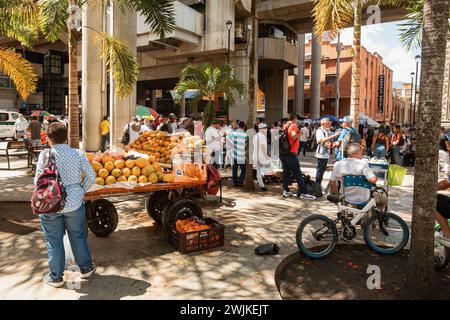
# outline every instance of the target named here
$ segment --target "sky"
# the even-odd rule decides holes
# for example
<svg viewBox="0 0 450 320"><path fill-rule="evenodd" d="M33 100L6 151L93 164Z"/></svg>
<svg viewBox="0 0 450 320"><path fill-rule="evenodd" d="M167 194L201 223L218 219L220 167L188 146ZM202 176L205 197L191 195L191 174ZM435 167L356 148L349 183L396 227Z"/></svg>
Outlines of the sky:
<svg viewBox="0 0 450 320"><path fill-rule="evenodd" d="M398 82L411 83L410 73L415 71L416 67L415 56L420 54L420 49L416 49L412 48L409 52L406 47L403 47L399 39L398 22L393 22L364 26L362 28L362 44L369 52L378 52L383 58L385 65L394 71L394 82ZM347 28L341 34L341 41L346 45L352 45L353 28Z"/></svg>

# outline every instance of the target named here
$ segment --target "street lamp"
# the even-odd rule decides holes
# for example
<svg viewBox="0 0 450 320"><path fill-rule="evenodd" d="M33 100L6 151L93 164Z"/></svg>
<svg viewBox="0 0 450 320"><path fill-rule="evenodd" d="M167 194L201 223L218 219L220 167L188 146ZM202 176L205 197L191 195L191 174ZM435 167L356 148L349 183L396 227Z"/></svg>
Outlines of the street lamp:
<svg viewBox="0 0 450 320"><path fill-rule="evenodd" d="M411 72L411 99L410 116L410 120L412 127L414 124L413 118L415 114L414 115L413 96L414 77L415 73L413 72Z"/></svg>
<svg viewBox="0 0 450 320"><path fill-rule="evenodd" d="M415 72L416 78L415 82L414 95L414 117L413 115L414 122L414 126L416 122L416 98L418 82L418 70L419 62L421 58L421 56L420 55L416 55L415 59L416 61L416 74Z"/></svg>
<svg viewBox="0 0 450 320"><path fill-rule="evenodd" d="M228 31L228 48L227 59L227 63L230 64L230 56L231 38L231 29L233 25L233 22L230 20L229 19L226 23L226 27Z"/></svg>

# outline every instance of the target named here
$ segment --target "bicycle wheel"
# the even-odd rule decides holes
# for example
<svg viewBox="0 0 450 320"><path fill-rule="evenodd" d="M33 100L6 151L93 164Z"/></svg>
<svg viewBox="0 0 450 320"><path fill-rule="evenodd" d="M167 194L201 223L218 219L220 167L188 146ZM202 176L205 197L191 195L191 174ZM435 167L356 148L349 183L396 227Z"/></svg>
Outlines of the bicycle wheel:
<svg viewBox="0 0 450 320"><path fill-rule="evenodd" d="M388 212L383 214L374 216L370 218L364 228L364 240L371 249L378 253L386 255L398 253L400 251L405 247L409 239L409 229L404 220L396 215Z"/></svg>
<svg viewBox="0 0 450 320"><path fill-rule="evenodd" d="M328 256L336 246L338 239L338 234L337 229L333 221L327 217L322 215L311 215L302 221L299 226L296 233L296 240L299 250L306 256L313 259L319 259Z"/></svg>

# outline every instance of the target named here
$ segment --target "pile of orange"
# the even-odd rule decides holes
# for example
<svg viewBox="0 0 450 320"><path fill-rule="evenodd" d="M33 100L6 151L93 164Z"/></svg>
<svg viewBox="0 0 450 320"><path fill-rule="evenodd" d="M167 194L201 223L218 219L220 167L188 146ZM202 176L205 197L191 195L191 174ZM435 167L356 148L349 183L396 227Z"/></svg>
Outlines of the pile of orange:
<svg viewBox="0 0 450 320"><path fill-rule="evenodd" d="M155 162L167 164L172 164L172 149L176 146L178 142L178 138L175 136L169 136L167 132L159 131L154 131L152 132L144 132L140 135L138 139L133 142L129 144L129 149L130 148L142 154L146 154Z"/></svg>

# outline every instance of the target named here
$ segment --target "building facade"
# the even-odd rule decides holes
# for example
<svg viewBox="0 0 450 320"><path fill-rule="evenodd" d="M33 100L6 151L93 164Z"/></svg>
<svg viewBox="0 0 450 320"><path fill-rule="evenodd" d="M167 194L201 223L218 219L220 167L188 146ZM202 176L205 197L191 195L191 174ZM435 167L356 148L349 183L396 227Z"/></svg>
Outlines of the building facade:
<svg viewBox="0 0 450 320"><path fill-rule="evenodd" d="M393 98L393 71L383 63L383 59L379 54L368 52L363 46L361 49L361 71L360 94L360 111L375 120L381 122L386 122L393 121L395 116ZM336 105L337 63L337 44L326 41L322 43L322 57L320 75L320 115L337 115ZM340 89L339 118L350 114L352 65L352 46L341 46L340 69ZM311 116L311 49L312 43L310 40L305 46L306 56L304 78L304 112L305 116ZM289 84L289 99L293 101L294 95L294 77L291 77Z"/></svg>

